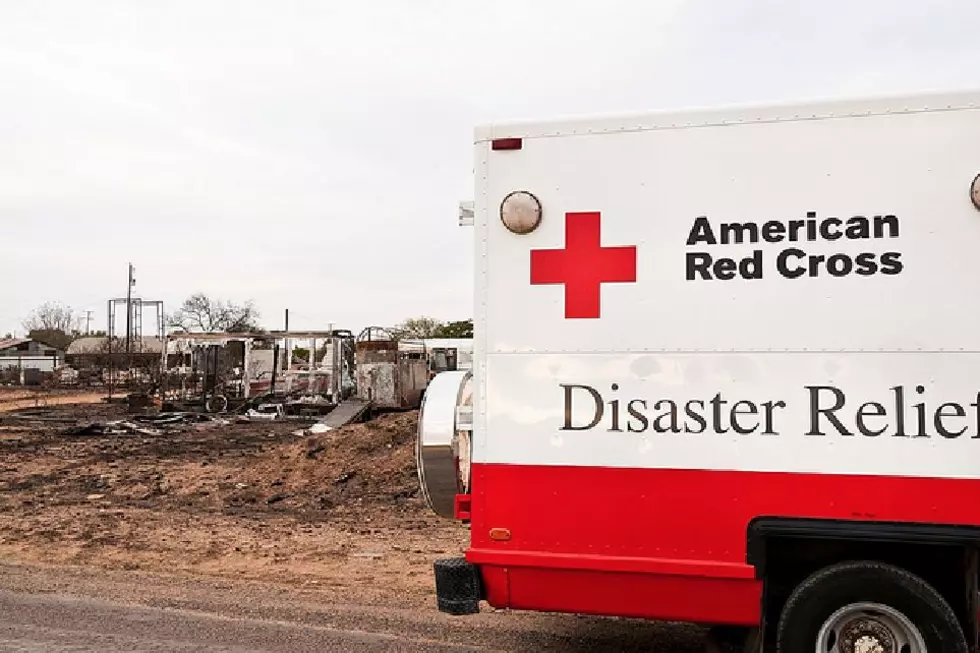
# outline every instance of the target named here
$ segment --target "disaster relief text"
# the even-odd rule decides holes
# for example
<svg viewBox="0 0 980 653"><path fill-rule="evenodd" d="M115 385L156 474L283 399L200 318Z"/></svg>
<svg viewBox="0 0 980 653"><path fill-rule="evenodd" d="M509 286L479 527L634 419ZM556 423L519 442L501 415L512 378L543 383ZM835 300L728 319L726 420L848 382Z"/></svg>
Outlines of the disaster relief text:
<svg viewBox="0 0 980 653"><path fill-rule="evenodd" d="M560 384L564 405L562 431L587 431L596 429L611 432L674 434L699 434L703 433L775 436L787 433L782 416L791 405L789 399L737 399L718 392L710 396L683 399L665 398L652 399L620 396L620 385L613 383L606 392L585 384ZM791 433L816 436L943 438L948 439L965 438L980 439L980 391L968 401L931 401L923 385L890 387L877 401L848 397L842 389L829 385L805 385L797 398L806 415L806 425L794 424Z"/></svg>

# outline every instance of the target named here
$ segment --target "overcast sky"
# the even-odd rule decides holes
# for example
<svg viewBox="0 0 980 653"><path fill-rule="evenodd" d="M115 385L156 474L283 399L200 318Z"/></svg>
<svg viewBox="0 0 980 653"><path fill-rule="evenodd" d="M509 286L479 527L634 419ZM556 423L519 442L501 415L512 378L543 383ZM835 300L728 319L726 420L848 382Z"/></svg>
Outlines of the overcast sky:
<svg viewBox="0 0 980 653"><path fill-rule="evenodd" d="M980 87L980 3L976 0L865 0L808 2L747 0L561 0L383 0L290 2L241 0L7 2L0 4L0 274L0 333L17 329L34 306L51 299L94 314L93 328L105 328L106 299L125 294L128 261L137 267L137 295L174 307L196 290L234 301L255 300L266 326L279 329L288 306L293 328L359 328L424 314L451 321L472 315L470 230L456 226L457 201L472 198L471 140L474 124L495 120L548 118L559 115Z"/></svg>

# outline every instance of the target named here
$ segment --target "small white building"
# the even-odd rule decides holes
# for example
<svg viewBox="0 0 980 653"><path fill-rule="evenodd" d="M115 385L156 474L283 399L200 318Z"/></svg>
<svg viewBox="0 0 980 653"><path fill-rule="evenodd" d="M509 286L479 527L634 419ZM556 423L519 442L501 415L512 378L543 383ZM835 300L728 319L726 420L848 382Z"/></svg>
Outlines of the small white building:
<svg viewBox="0 0 980 653"><path fill-rule="evenodd" d="M0 339L0 370L21 369L31 369L43 372L50 372L61 366L64 362L65 352L30 338L11 338L9 339Z"/></svg>

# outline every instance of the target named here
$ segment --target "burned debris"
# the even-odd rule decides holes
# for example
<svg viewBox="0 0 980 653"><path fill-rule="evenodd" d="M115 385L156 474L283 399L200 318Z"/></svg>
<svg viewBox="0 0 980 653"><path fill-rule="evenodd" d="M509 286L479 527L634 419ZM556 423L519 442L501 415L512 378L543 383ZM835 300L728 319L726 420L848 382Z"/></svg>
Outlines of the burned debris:
<svg viewBox="0 0 980 653"><path fill-rule="evenodd" d="M359 332L332 328L305 332L300 330L223 332L177 331L160 336L143 336L141 332L123 342L115 336L81 337L71 344L53 383L82 390L104 391L103 402L126 404L130 419L75 424L76 434L159 435L194 424L199 425L221 419L230 422L297 422L298 433L319 434L384 413L417 410L430 380L438 372L469 367L472 354L471 339L411 339L374 325Z"/></svg>
<svg viewBox="0 0 980 653"><path fill-rule="evenodd" d="M262 419L291 416L311 418L326 415L354 393L353 366L353 335L345 330L322 331L285 331L233 333L196 333L178 332L167 336L167 356L162 360L161 401L164 409L194 410L207 413L234 413ZM296 356L298 342L308 343L305 362Z"/></svg>

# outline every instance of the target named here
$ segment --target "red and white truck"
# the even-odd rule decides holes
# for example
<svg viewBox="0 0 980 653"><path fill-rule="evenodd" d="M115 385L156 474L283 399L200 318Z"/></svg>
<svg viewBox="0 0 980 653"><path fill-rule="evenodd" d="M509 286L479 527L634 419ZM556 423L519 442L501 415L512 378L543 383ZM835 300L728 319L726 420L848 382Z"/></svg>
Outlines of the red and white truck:
<svg viewBox="0 0 980 653"><path fill-rule="evenodd" d="M475 196L471 214L475 252L473 370L440 373L430 384L421 413L417 453L422 491L435 512L471 524L466 556L434 563L439 610L453 614L477 613L480 600L498 608L675 620L734 627L781 652L957 653L976 650L980 514L980 92L707 110L482 127L475 136Z"/></svg>

